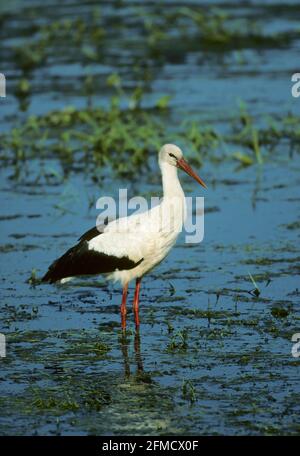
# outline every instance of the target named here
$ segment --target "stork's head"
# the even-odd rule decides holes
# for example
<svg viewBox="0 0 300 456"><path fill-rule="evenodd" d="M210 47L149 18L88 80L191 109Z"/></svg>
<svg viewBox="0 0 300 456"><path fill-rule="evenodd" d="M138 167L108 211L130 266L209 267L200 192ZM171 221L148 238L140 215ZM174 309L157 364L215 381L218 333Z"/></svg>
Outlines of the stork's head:
<svg viewBox="0 0 300 456"><path fill-rule="evenodd" d="M159 152L159 162L160 166L167 164L181 169L196 180L197 182L205 188L207 188L205 184L201 178L195 173L191 167L184 158L182 150L178 146L171 144L165 144Z"/></svg>

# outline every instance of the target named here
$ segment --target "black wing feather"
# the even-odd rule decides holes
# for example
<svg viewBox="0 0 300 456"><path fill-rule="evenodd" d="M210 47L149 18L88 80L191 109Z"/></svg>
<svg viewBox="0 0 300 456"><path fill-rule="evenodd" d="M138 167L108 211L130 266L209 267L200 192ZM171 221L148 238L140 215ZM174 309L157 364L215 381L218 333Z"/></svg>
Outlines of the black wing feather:
<svg viewBox="0 0 300 456"><path fill-rule="evenodd" d="M83 240L71 248L62 256L51 264L47 272L42 279L42 282L46 282L53 283L64 278L85 275L91 275L105 273L109 273L118 270L127 270L132 269L142 262L143 258L137 262L130 259L126 256L118 257L99 252L93 250L89 250L87 240Z"/></svg>
<svg viewBox="0 0 300 456"><path fill-rule="evenodd" d="M78 240L79 241L88 241L92 239L100 234L103 234L105 226L109 225L108 224L108 217L106 217L103 224L95 226L84 233Z"/></svg>

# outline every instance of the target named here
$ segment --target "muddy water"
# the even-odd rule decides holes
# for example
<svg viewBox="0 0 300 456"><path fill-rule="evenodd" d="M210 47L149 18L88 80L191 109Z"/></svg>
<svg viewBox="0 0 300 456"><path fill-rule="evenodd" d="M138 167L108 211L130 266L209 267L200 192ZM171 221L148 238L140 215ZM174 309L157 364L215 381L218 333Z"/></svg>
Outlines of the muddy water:
<svg viewBox="0 0 300 456"><path fill-rule="evenodd" d="M292 153L284 146L262 164L239 169L230 158L218 163L207 160L200 173L209 187L205 195L205 237L201 244L185 244L184 232L167 260L144 279L141 295L141 331L135 335L132 314L129 304L129 330L125 337L120 332L119 313L120 289L99 279L83 279L60 286L28 284L33 268L40 277L52 260L73 244L83 231L94 225L97 214L94 201L101 195L117 195L118 188L128 187L129 195L157 193L159 182L155 160L149 170L130 179L111 178L108 170L102 168L103 184L95 183L81 168L64 179L60 161L56 158L43 162L44 168L53 170L51 179L34 179L40 171L39 157L24 165L26 173L15 180L15 162L1 168L1 331L6 337L6 358L1 358L0 389L1 393L0 434L295 434L299 433L300 391L299 385L300 359L292 356L292 335L300 331L299 296L299 265L300 165L299 154ZM221 131L235 118L238 99L244 100L253 115L280 115L283 111L300 114L300 101L290 96L290 77L296 70L300 42L296 35L287 46L231 49L186 50L176 58L173 53L148 58L152 77L143 104L146 109L162 94L172 95L169 122L171 130L182 119L193 118L200 122L208 121ZM70 104L80 109L86 105L86 95L79 89L87 67L78 62L71 47L58 55L50 55L48 63L33 70L29 77L32 87L25 111L21 111L19 100L12 95L21 75L11 50L15 43L24 43L31 36L30 25L90 13L94 3L67 2L62 6L52 2L26 2L26 7L15 1L13 13L4 16L1 63L6 62L9 95L1 101L1 131L8 131L30 114L41 114ZM103 26L108 30L101 63L89 64L88 71L98 77L92 103L108 105L111 94L105 88L104 80L112 71L120 71L129 88L140 79L132 71L132 62L144 55L145 50L138 42L139 26L132 18L137 6L136 2L122 2L118 8L111 2L102 2ZM266 18L264 32L295 34L300 14L296 1L278 15L279 2L269 1L264 8L255 3L223 6L229 14ZM186 193L193 196L205 194L186 177L181 176ZM147 2L144 14L155 14L155 3ZM249 272L255 280L259 293L255 293Z"/></svg>

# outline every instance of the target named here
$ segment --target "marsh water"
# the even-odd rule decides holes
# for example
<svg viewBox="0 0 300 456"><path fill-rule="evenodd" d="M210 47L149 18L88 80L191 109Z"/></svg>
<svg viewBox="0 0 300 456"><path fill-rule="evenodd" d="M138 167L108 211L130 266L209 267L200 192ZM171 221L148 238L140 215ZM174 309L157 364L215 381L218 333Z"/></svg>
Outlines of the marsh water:
<svg viewBox="0 0 300 456"><path fill-rule="evenodd" d="M292 335L300 332L299 232L300 200L300 98L291 97L291 75L300 71L299 2L231 2L79 1L0 1L1 71L7 77L6 98L0 98L1 126L1 225L0 331L6 337L6 357L0 358L0 434L34 435L225 434L298 434L300 406L300 357L292 357ZM119 188L128 188L128 195L160 195L160 175L155 157L161 142L175 142L182 147L209 188L205 191L184 175L180 175L187 196L205 196L205 236L200 244L186 244L184 232L166 260L143 279L140 305L141 329L135 333L131 305L133 290L129 293L127 334L121 334L119 310L121 289L98 278L84 278L62 285L41 285L38 281L51 262L76 242L80 235L94 225L99 214L95 203L100 196L117 196ZM206 28L202 20L207 13L211 19Z"/></svg>

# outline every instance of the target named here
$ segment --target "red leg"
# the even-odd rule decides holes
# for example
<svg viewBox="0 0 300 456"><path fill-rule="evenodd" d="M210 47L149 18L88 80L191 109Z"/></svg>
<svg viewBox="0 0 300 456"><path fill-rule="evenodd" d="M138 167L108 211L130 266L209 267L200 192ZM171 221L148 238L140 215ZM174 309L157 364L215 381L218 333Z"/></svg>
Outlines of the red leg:
<svg viewBox="0 0 300 456"><path fill-rule="evenodd" d="M134 297L133 307L135 320L135 324L136 328L139 328L140 324L139 317L139 295L141 280L141 278L137 278L136 281L136 285Z"/></svg>
<svg viewBox="0 0 300 456"><path fill-rule="evenodd" d="M126 307L126 301L128 289L128 283L124 285L123 290L121 308L121 320L122 330L125 330L126 328L126 312L127 314Z"/></svg>

